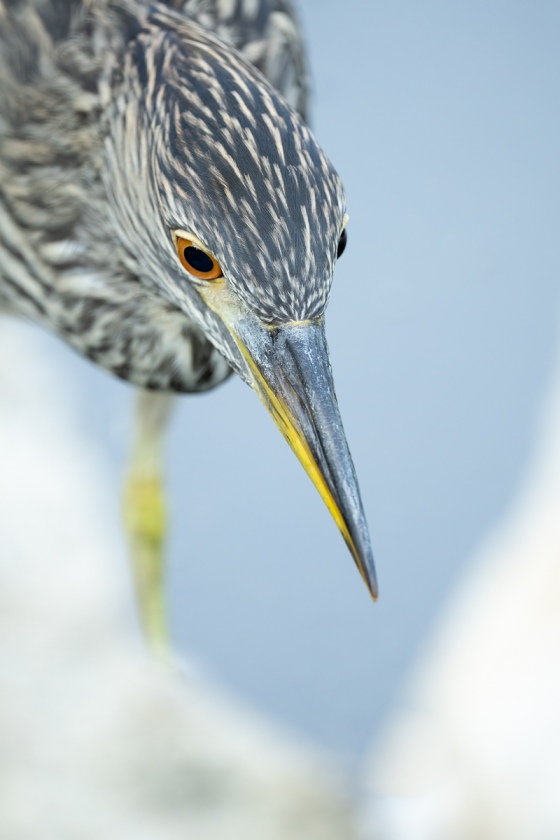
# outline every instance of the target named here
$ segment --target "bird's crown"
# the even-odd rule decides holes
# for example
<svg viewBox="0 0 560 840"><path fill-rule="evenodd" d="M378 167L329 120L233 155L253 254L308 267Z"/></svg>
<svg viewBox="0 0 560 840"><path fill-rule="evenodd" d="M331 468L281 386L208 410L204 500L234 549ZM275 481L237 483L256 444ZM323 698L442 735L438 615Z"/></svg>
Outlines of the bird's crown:
<svg viewBox="0 0 560 840"><path fill-rule="evenodd" d="M149 16L146 27L137 34L130 56L144 99L147 117L157 140L151 163L158 203L167 229L191 232L219 264L232 291L263 323L274 324L321 317L326 305L344 217L345 197L338 175L301 118L252 65L237 52L200 27L160 6Z"/></svg>

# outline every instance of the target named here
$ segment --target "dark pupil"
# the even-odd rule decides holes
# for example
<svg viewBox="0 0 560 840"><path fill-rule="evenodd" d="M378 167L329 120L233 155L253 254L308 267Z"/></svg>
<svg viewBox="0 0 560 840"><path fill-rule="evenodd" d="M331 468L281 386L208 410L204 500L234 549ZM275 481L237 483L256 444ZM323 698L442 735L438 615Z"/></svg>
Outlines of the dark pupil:
<svg viewBox="0 0 560 840"><path fill-rule="evenodd" d="M339 240L337 254L337 259L341 256L345 249L347 244L347 232L345 227L342 233Z"/></svg>
<svg viewBox="0 0 560 840"><path fill-rule="evenodd" d="M203 251L193 246L189 246L184 249L184 260L194 269L202 273L208 273L212 271L213 267L213 260Z"/></svg>

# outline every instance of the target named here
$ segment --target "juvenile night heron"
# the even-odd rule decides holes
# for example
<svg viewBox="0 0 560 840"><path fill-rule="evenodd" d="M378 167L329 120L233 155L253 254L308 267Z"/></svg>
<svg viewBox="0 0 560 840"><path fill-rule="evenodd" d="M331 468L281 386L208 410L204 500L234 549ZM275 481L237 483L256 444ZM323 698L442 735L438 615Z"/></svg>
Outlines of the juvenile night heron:
<svg viewBox="0 0 560 840"><path fill-rule="evenodd" d="M355 472L345 438L334 391L323 321L335 264L346 243L346 201L338 175L305 124L306 76L301 41L289 0L191 0L158 4L135 0L0 0L0 309L26 316L49 328L89 359L141 388L138 433L127 488L127 518L145 621L153 637L162 632L161 573L162 506L159 479L159 444L169 405L168 393L202 391L215 387L234 371L255 390L308 473L335 520L373 597L377 592L372 554Z"/></svg>

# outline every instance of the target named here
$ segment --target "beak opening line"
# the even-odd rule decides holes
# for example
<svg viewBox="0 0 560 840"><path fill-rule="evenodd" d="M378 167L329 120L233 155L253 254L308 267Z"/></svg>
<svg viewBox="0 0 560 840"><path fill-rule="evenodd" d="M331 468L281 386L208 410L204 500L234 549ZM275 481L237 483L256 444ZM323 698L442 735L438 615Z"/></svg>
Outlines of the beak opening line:
<svg viewBox="0 0 560 840"><path fill-rule="evenodd" d="M252 374L254 389L318 491L349 548L358 569L373 599L377 601L378 591L371 547L354 468L344 433L335 395L323 325L317 321L294 322L271 330L258 322L244 320L237 324L233 334Z"/></svg>

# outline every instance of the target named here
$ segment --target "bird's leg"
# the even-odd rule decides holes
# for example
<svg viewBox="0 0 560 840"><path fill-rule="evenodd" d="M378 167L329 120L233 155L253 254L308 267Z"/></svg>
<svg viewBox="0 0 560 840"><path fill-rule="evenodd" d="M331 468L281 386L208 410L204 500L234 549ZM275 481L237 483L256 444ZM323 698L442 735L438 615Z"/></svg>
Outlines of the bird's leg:
<svg viewBox="0 0 560 840"><path fill-rule="evenodd" d="M141 621L149 643L157 653L164 654L168 647L167 626L163 580L164 564L163 549L166 526L166 513L165 496L162 475L163 441L173 399L171 395L141 390L137 398L133 447L125 481L124 496L124 522L127 535Z"/></svg>

